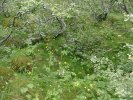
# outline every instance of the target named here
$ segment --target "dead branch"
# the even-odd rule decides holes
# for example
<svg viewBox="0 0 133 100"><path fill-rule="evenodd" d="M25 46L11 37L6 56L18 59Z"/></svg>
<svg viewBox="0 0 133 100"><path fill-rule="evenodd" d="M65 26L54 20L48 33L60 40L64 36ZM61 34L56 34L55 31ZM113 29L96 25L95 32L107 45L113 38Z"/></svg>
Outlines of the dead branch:
<svg viewBox="0 0 133 100"><path fill-rule="evenodd" d="M10 34L6 36L0 41L0 45L1 45L10 38L10 37L12 33L12 31Z"/></svg>
<svg viewBox="0 0 133 100"><path fill-rule="evenodd" d="M60 35L63 34L66 29L66 25L63 19L62 19L58 17L56 17L56 18L60 25L60 29L56 34L54 38L56 38Z"/></svg>
<svg viewBox="0 0 133 100"><path fill-rule="evenodd" d="M125 0L122 1L123 5L122 9L127 13L125 14L129 14L129 13L128 9L125 3Z"/></svg>

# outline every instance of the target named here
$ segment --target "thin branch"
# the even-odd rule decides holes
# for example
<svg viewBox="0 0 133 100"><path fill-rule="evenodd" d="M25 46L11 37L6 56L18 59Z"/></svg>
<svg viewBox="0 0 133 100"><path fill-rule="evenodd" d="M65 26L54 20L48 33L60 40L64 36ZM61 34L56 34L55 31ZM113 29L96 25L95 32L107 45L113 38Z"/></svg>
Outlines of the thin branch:
<svg viewBox="0 0 133 100"><path fill-rule="evenodd" d="M45 7L43 8L47 10L51 13L52 17L48 18L45 22L45 23L49 21L50 20L54 19L55 18L58 22L60 26L60 30L56 30L58 31L55 33L53 34L55 34L54 38L56 38L63 33L66 29L66 25L64 21L64 20L59 17L55 15L53 15L53 11L49 8L47 7Z"/></svg>
<svg viewBox="0 0 133 100"><path fill-rule="evenodd" d="M129 13L128 9L125 3L125 0L122 1L123 5L122 9L127 13L125 14L129 14Z"/></svg>
<svg viewBox="0 0 133 100"><path fill-rule="evenodd" d="M3 38L0 42L0 46L6 41L9 39L12 33L11 31L11 33Z"/></svg>

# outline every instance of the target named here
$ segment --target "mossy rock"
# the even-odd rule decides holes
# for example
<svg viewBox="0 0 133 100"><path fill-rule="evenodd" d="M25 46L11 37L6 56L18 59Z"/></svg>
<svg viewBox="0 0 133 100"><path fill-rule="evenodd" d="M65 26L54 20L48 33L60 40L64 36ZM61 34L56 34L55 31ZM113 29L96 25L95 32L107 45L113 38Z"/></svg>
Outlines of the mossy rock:
<svg viewBox="0 0 133 100"><path fill-rule="evenodd" d="M21 73L26 72L31 72L33 68L32 58L24 55L20 55L13 57L11 61L12 69L17 72L23 72Z"/></svg>

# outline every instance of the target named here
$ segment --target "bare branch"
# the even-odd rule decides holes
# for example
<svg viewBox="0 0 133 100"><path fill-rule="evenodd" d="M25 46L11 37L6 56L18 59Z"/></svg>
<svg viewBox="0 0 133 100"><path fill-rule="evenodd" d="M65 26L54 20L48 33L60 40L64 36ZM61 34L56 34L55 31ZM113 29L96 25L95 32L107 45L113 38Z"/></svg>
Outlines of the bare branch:
<svg viewBox="0 0 133 100"><path fill-rule="evenodd" d="M125 0L122 1L123 5L123 10L127 13L125 14L129 14L129 12L127 7L125 3Z"/></svg>
<svg viewBox="0 0 133 100"><path fill-rule="evenodd" d="M10 38L10 37L12 33L12 31L10 34L6 36L0 41L0 45L1 45Z"/></svg>

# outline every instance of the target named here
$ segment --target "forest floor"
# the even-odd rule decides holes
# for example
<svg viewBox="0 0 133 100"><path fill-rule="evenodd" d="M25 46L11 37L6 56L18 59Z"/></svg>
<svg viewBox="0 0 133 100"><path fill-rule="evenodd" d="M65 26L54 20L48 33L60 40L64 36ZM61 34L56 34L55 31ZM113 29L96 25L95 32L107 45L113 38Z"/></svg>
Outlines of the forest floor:
<svg viewBox="0 0 133 100"><path fill-rule="evenodd" d="M88 22L91 27L91 34L89 38L90 44L86 44L89 48L89 49L85 49L86 47L81 47L82 50L76 51L74 53L69 50L74 48L67 41L65 37L60 37L56 39L52 39L45 41L40 42L34 45L29 45L23 48L18 47L22 44L24 44L20 42L25 39L25 33L17 31L18 35L15 36L6 41L5 44L0 47L0 100L133 100L133 53L133 36L132 23L128 22L124 22L123 16L118 14L110 14L107 20L99 23ZM6 32L11 30L1 25L0 28L0 37L2 37ZM80 58L81 54L84 58ZM82 52L83 48L85 51ZM1 21L3 19L0 17Z"/></svg>

